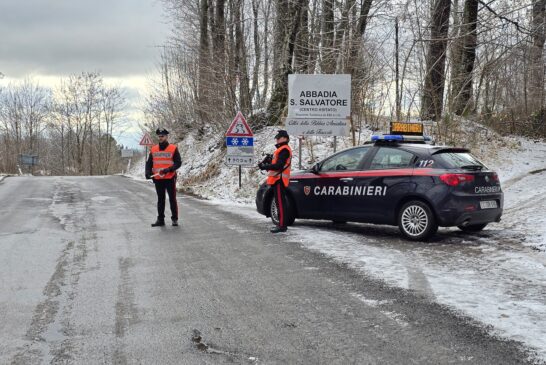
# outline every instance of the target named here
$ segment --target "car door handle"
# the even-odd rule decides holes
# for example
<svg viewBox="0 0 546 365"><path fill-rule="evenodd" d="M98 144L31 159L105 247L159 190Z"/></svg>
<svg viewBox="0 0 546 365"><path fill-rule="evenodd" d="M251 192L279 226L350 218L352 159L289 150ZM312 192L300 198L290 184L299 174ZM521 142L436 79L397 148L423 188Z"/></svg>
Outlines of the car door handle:
<svg viewBox="0 0 546 365"><path fill-rule="evenodd" d="M349 178L351 177L347 178L341 178L340 181L344 181L345 182L349 181L353 181L353 178Z"/></svg>

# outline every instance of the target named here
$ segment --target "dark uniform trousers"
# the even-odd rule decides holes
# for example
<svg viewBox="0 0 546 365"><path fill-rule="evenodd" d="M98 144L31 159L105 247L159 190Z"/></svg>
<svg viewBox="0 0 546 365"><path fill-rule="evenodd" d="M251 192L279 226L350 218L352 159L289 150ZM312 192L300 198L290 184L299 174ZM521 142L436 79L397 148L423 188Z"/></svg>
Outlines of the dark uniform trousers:
<svg viewBox="0 0 546 365"><path fill-rule="evenodd" d="M286 210L286 189L282 180L282 179L277 180L272 187L274 191L274 196L278 214L278 226L281 228L286 228L286 218L285 214Z"/></svg>
<svg viewBox="0 0 546 365"><path fill-rule="evenodd" d="M168 193L169 197L170 208L172 216L171 217L172 220L178 220L178 207L176 197L176 177L171 179L158 179L154 180L156 191L158 198L157 208L158 212L158 220L164 220L165 214L166 192Z"/></svg>

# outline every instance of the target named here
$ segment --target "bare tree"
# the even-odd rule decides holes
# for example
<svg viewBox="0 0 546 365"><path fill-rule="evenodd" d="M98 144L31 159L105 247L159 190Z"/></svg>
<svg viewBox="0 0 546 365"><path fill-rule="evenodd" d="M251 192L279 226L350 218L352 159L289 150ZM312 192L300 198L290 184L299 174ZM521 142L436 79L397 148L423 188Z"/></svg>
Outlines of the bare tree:
<svg viewBox="0 0 546 365"><path fill-rule="evenodd" d="M437 120L441 118L443 105L443 98L445 82L445 63L447 50L451 0L435 0L433 4L430 37L426 61L426 73L424 85L421 109L421 115L422 119L428 119Z"/></svg>

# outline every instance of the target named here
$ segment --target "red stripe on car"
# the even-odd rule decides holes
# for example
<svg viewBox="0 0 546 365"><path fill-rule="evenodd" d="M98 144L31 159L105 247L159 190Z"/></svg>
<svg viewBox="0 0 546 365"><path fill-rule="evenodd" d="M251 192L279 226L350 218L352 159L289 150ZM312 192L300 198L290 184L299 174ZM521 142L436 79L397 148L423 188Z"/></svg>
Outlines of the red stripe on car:
<svg viewBox="0 0 546 365"><path fill-rule="evenodd" d="M417 168L415 169L398 169L380 170L358 171L350 171L330 172L317 174L309 173L298 175L293 175L290 179L300 179L323 178L335 178L358 177L381 177L404 176L440 176L445 171L441 170L428 168Z"/></svg>

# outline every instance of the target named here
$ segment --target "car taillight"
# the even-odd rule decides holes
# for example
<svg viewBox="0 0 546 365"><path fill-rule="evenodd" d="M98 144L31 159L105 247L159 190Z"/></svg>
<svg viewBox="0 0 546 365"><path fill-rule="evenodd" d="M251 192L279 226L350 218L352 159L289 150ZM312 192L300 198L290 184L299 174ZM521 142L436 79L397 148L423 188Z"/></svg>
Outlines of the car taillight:
<svg viewBox="0 0 546 365"><path fill-rule="evenodd" d="M442 174L444 175L440 175L440 179L446 184L450 186L456 186L460 184L461 183L467 182L471 182L475 180L475 176L468 174Z"/></svg>
<svg viewBox="0 0 546 365"><path fill-rule="evenodd" d="M497 174L498 173L493 173L491 176L492 180L496 182L500 182L499 178Z"/></svg>

